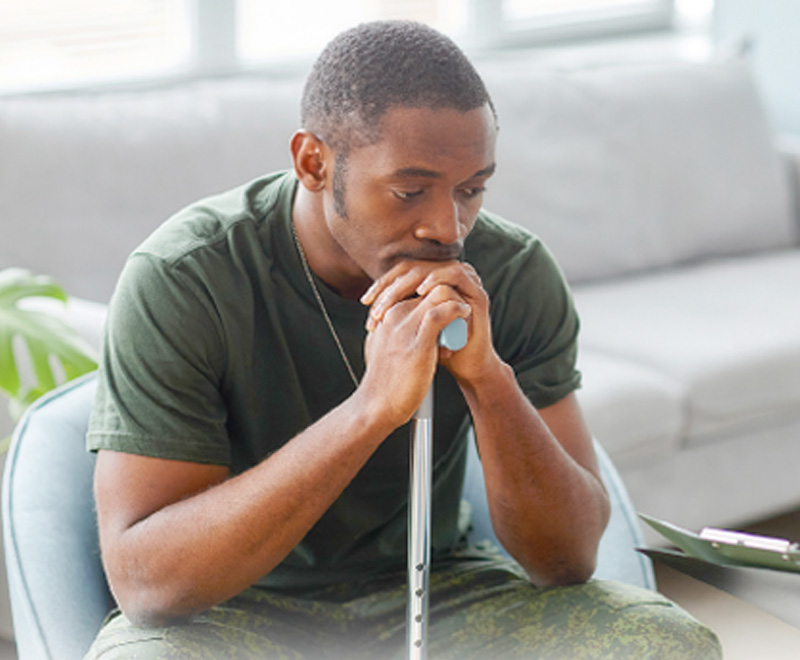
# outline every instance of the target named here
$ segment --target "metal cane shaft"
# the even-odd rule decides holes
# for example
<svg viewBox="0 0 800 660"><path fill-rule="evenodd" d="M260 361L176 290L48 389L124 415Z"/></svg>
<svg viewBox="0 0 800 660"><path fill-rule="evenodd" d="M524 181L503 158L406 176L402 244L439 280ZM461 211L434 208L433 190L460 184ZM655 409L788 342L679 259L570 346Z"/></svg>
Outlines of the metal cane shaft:
<svg viewBox="0 0 800 660"><path fill-rule="evenodd" d="M428 595L430 564L430 553L432 465L432 418L433 409L431 389L414 417L410 456L409 509L408 530L408 576L407 647L409 660L425 660L426 656L428 613Z"/></svg>
<svg viewBox="0 0 800 660"><path fill-rule="evenodd" d="M407 609L407 650L408 660L427 660L428 600L431 546L431 510L433 462L432 440L433 436L433 385L431 385L420 407L414 415L410 451L409 513L408 520L408 586ZM457 351L467 344L467 323L463 318L456 318L439 335L439 345L450 350Z"/></svg>

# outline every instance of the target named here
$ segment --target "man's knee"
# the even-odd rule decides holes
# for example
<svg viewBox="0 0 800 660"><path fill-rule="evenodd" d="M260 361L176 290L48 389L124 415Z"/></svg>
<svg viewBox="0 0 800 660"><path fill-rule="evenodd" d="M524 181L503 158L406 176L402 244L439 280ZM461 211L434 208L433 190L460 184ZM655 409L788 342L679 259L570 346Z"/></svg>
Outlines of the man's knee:
<svg viewBox="0 0 800 660"><path fill-rule="evenodd" d="M524 580L511 580L487 589L475 588L456 601L452 610L445 614L440 606L436 608L437 617L431 630L431 657L443 660L465 660L469 658L534 658L540 660L718 660L723 656L715 634L661 594L630 585L609 581L593 581L578 585L539 589Z"/></svg>
<svg viewBox="0 0 800 660"><path fill-rule="evenodd" d="M652 660L719 660L722 656L720 644L715 634L680 607L660 594L633 586L609 581L594 581L583 585L561 588L559 595L546 604L542 612L543 620L536 626L547 630L551 637L547 652L537 657L565 659Z"/></svg>
<svg viewBox="0 0 800 660"><path fill-rule="evenodd" d="M162 628L140 628L132 625L123 615L119 614L109 620L98 636L84 660L303 660L304 655L295 650L243 625L236 625L214 616L217 610L213 610L206 616L198 616L184 623Z"/></svg>

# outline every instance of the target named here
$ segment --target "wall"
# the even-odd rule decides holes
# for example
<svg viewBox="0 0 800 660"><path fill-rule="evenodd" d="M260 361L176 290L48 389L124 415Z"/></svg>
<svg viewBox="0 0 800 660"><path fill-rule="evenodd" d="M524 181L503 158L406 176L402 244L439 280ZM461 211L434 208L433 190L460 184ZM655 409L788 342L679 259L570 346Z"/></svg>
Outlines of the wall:
<svg viewBox="0 0 800 660"><path fill-rule="evenodd" d="M714 37L717 45L724 49L744 38L752 42L751 58L775 129L779 132L800 135L800 3L796 0L768 0L761 2L753 0L716 0L714 24Z"/></svg>

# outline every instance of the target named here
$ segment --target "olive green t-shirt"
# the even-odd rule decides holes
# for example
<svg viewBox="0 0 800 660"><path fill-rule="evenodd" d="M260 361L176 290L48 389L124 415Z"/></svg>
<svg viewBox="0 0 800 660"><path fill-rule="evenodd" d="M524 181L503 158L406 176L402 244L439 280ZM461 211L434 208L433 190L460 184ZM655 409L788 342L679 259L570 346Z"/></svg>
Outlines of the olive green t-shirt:
<svg viewBox="0 0 800 660"><path fill-rule="evenodd" d="M355 388L305 275L291 231L292 205L298 182L293 173L277 173L190 206L167 221L129 257L110 305L99 384L87 439L89 450L107 449L169 459L224 465L235 475L260 462L349 396ZM492 332L497 353L513 367L523 390L537 408L553 404L580 385L575 367L578 320L565 281L549 253L537 238L487 212L481 212L464 248L463 259L475 266L491 299ZM409 450L409 427L402 427L386 439L357 476L286 560L262 581L276 587L310 587L405 565ZM469 417L468 408L453 378L441 368L435 382L433 521L432 546L434 557L450 554L464 538L459 515ZM340 297L317 278L316 284L357 377L364 372L363 348L367 307Z"/></svg>

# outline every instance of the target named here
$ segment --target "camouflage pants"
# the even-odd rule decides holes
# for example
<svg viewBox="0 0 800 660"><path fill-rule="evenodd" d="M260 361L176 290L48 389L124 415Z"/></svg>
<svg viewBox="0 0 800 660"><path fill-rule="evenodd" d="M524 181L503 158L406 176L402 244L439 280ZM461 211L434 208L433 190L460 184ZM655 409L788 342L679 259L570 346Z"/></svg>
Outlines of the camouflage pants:
<svg viewBox="0 0 800 660"><path fill-rule="evenodd" d="M529 658L560 660L644 659L665 660L714 660L722 657L715 634L657 593L614 582L598 581L566 587L536 588L519 575L513 563L502 560L470 560L440 566L431 574L430 619L427 654L430 660ZM399 660L405 657L405 573L384 576L368 585L341 584L298 597L254 587L226 603L181 624L163 628L134 628L121 613L111 614L88 655L86 660L357 660Z"/></svg>

